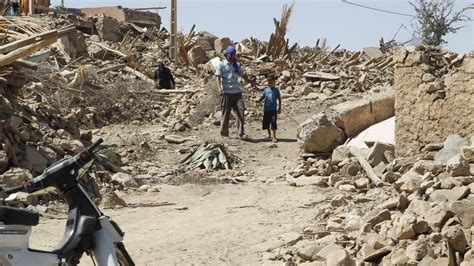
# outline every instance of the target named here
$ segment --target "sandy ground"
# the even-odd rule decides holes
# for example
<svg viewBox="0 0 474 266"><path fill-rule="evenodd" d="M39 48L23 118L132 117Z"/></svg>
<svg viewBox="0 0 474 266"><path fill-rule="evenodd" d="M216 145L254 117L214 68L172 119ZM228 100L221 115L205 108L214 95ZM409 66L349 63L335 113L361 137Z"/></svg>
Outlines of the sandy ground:
<svg viewBox="0 0 474 266"><path fill-rule="evenodd" d="M230 184L201 185L189 184L177 186L159 185L160 192L127 194L122 195L126 202L133 207L116 210L105 210L106 214L114 218L126 233L125 244L131 255L138 265L203 264L263 264L261 255L252 250L251 246L292 231L301 232L304 227L313 225L315 213L314 205L327 199L324 194L311 187L298 188L289 186L284 182L269 182L294 167L299 152L296 140L296 121L301 122L304 116L292 118L283 116L280 120L279 141L277 148L270 148L269 143L259 140L266 134L260 129L260 121L252 121L246 131L255 141L245 142L233 138L224 140L245 163L241 168L256 174L254 181L236 185ZM35 227L31 240L32 248L53 249L63 235L65 217L60 219L43 219L39 226ZM218 138L218 127L206 132L195 132L192 134L210 140ZM161 153L160 158L168 162L179 161L180 157L174 151ZM148 131L153 130L154 126L143 126L129 130ZM90 258L84 257L82 265L92 265ZM167 206L155 206L164 202L173 203ZM105 140L113 141L112 135Z"/></svg>

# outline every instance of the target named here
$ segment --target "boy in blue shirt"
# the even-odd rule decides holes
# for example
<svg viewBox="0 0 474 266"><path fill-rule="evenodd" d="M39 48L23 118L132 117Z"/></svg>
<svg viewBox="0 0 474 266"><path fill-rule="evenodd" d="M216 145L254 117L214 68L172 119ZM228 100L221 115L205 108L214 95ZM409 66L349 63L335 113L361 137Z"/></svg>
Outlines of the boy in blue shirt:
<svg viewBox="0 0 474 266"><path fill-rule="evenodd" d="M271 138L273 143L277 142L276 134L277 126L277 114L281 114L281 95L279 89L275 85L276 80L275 76L271 75L267 77L268 85L264 90L261 98L255 102L260 103L264 100L264 112L263 121L262 126L263 124L263 130L267 130L269 139ZM278 100L278 105L276 104Z"/></svg>

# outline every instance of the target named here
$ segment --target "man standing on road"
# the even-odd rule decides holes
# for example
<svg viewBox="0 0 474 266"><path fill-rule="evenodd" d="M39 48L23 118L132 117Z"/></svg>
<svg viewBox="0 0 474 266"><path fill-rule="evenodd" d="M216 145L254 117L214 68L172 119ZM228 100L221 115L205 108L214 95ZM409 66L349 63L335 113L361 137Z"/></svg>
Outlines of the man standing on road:
<svg viewBox="0 0 474 266"><path fill-rule="evenodd" d="M244 114L245 108L239 81L239 76L247 80L248 80L245 71L238 62L236 56L236 50L233 46L229 46L224 52L225 58L217 67L215 75L217 76L218 94L221 95L221 110L222 114L221 118L220 133L222 137L229 137L229 122L231 111L233 109L237 117L238 134L240 139L247 139L244 127Z"/></svg>
<svg viewBox="0 0 474 266"><path fill-rule="evenodd" d="M175 89L176 87L174 78L170 69L165 66L164 62L159 62L158 66L154 73L155 88L160 89Z"/></svg>

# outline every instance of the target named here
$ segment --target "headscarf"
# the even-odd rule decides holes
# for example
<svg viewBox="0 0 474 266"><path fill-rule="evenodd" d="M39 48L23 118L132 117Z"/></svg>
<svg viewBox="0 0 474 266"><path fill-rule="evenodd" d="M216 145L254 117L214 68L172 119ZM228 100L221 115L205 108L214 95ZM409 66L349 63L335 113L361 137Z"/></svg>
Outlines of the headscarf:
<svg viewBox="0 0 474 266"><path fill-rule="evenodd" d="M230 55L236 55L236 51L237 52L234 46L228 46L224 53L227 59ZM232 64L235 73L239 73L240 71L240 67L238 63L236 58L234 58L234 62L233 60Z"/></svg>

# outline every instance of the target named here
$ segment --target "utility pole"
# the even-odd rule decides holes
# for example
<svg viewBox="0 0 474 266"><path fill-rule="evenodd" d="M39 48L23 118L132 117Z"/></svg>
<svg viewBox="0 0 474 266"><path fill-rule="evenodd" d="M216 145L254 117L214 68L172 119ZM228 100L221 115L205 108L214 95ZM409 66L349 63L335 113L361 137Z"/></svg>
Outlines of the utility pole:
<svg viewBox="0 0 474 266"><path fill-rule="evenodd" d="M61 8L64 9L64 0L61 0Z"/></svg>
<svg viewBox="0 0 474 266"><path fill-rule="evenodd" d="M170 31L171 29L170 37L170 41L169 56L171 61L175 62L177 57L177 0L171 0L171 20Z"/></svg>

